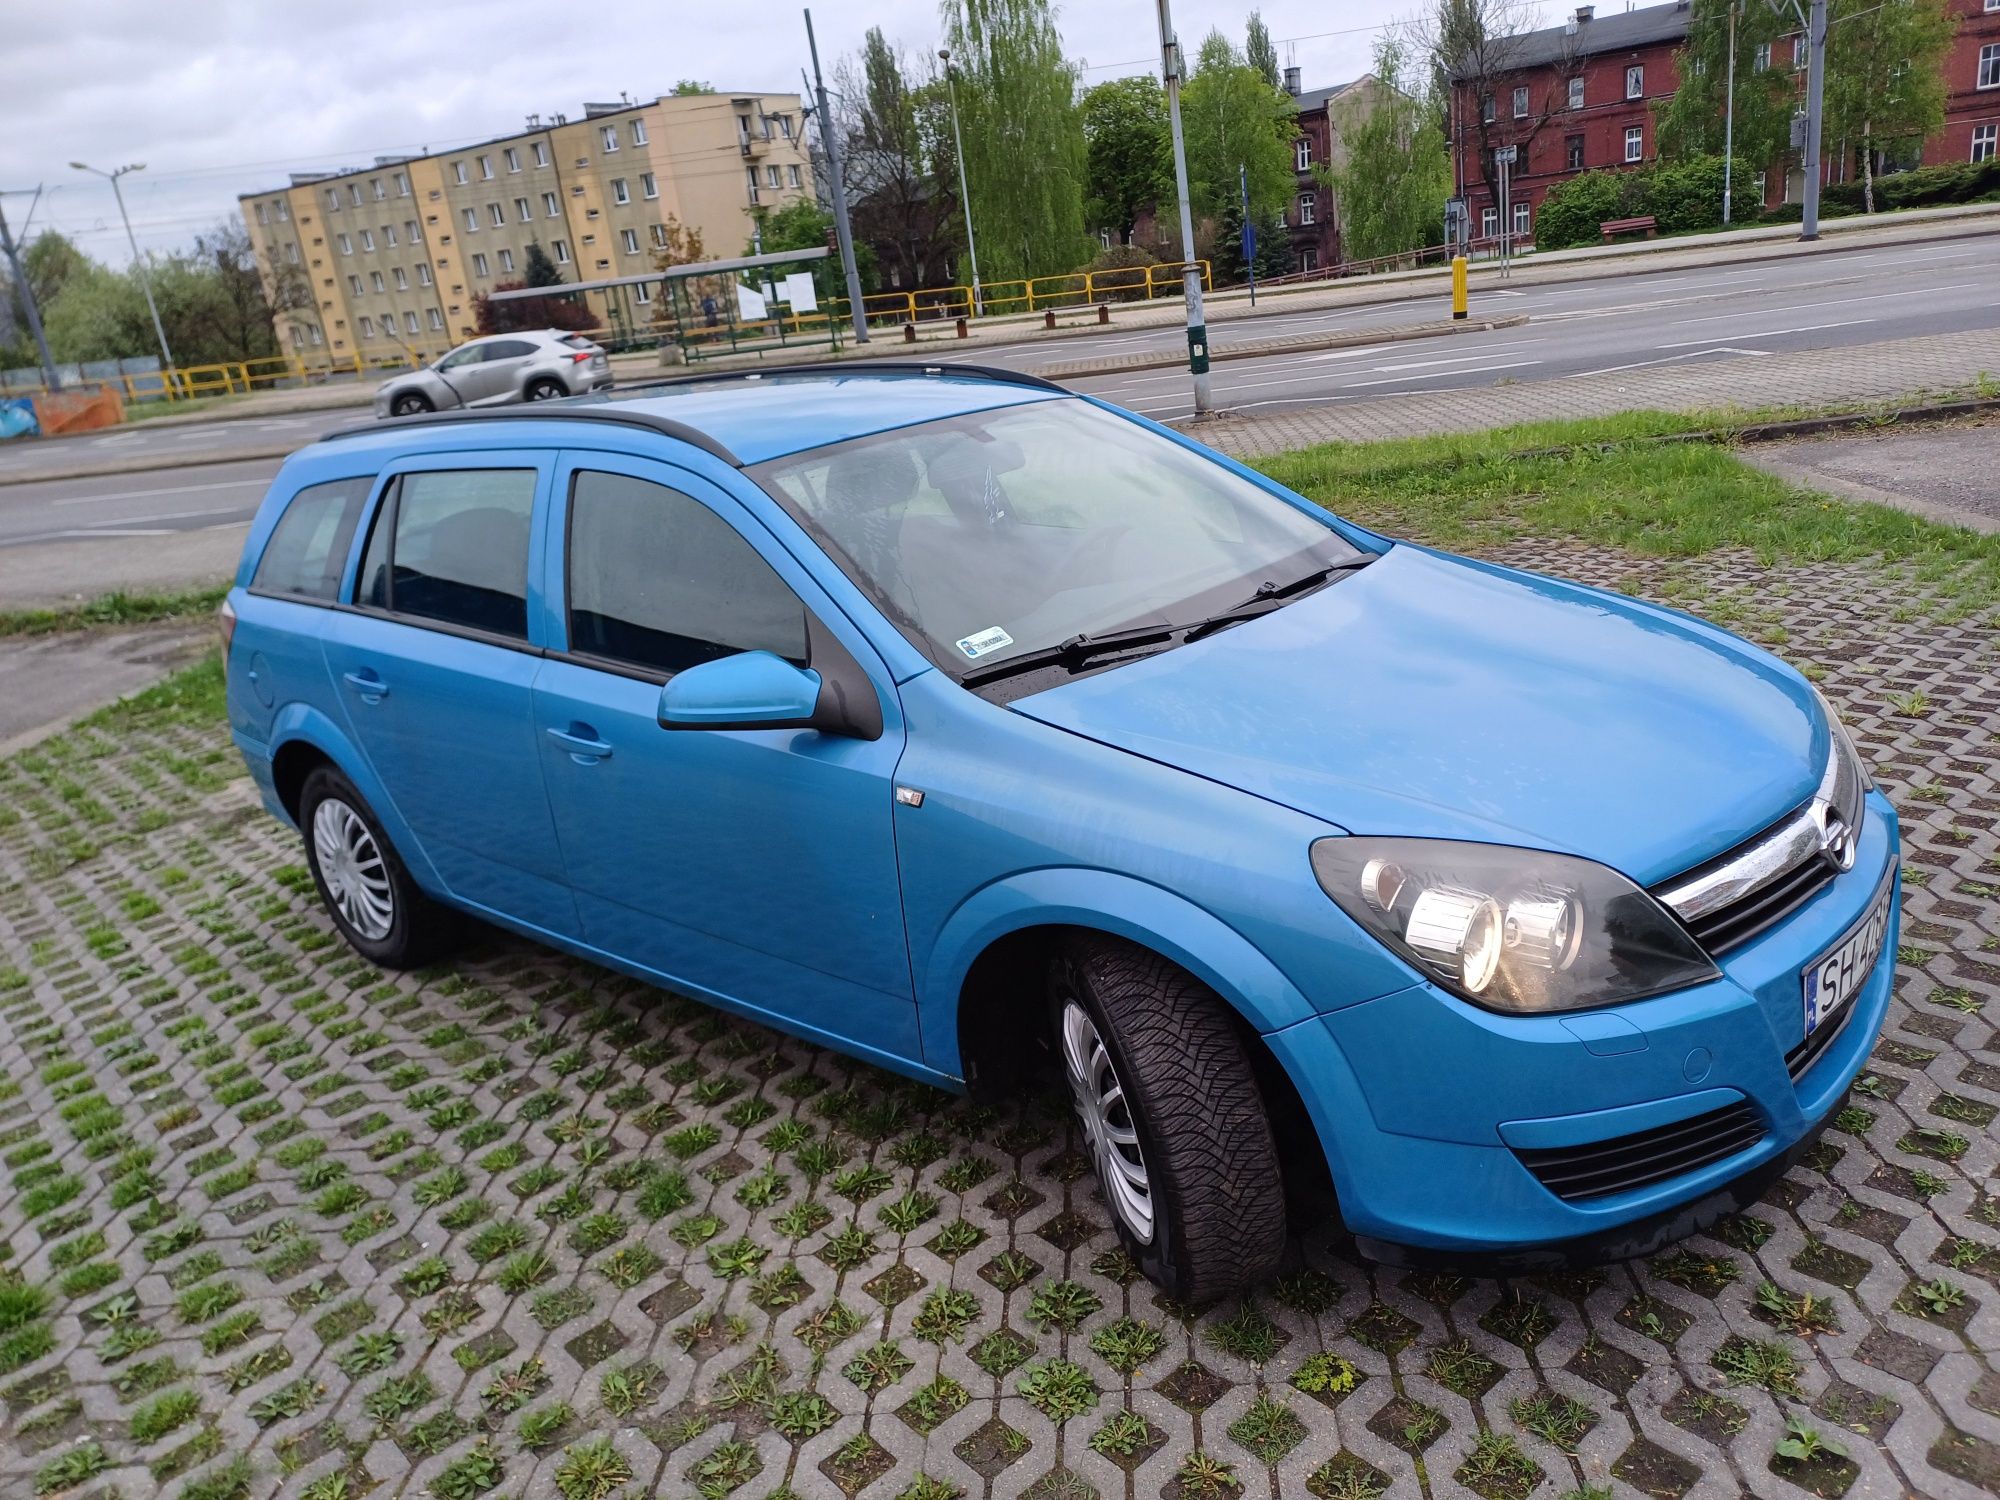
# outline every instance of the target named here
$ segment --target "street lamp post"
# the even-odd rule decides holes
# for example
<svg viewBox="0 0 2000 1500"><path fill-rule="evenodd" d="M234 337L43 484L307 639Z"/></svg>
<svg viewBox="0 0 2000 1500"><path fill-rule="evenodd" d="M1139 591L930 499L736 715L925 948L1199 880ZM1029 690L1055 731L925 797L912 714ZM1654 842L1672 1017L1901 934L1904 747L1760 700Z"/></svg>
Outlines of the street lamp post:
<svg viewBox="0 0 2000 1500"><path fill-rule="evenodd" d="M145 163L127 164L109 172L91 167L81 162L73 161L69 164L73 169L104 177L111 183L139 275L163 360L163 379L174 367L174 362L157 308L150 283L148 263L141 254L124 204L119 180L124 174L145 170Z"/></svg>
<svg viewBox="0 0 2000 1500"><path fill-rule="evenodd" d="M1169 0L1157 0L1158 24L1162 56L1162 72L1168 106L1170 134L1181 229L1189 363L1196 415L1205 415L1211 410L1208 345L1202 301L1201 267L1194 257L1195 243L1180 107L1183 56L1171 22Z"/></svg>
<svg viewBox="0 0 2000 1500"><path fill-rule="evenodd" d="M955 71L951 63L949 49L944 49L938 55L945 65L953 124L956 161L967 236L975 315L983 315L983 298L978 270L970 202L969 186L966 177L955 88Z"/></svg>

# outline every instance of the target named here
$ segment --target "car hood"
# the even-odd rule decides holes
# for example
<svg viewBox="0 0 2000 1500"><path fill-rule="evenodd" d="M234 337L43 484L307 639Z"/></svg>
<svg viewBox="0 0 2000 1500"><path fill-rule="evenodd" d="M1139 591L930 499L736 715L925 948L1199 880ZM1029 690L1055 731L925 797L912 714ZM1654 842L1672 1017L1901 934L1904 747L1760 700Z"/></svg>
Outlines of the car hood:
<svg viewBox="0 0 2000 1500"><path fill-rule="evenodd" d="M1597 860L1649 885L1733 846L1808 799L1829 750L1829 730L1806 682L1765 652L1690 617L1575 585L1398 544L1373 564L1291 605L1195 643L1020 699L1012 709L1054 726L1280 803L1354 833L1452 838L1554 849Z"/></svg>

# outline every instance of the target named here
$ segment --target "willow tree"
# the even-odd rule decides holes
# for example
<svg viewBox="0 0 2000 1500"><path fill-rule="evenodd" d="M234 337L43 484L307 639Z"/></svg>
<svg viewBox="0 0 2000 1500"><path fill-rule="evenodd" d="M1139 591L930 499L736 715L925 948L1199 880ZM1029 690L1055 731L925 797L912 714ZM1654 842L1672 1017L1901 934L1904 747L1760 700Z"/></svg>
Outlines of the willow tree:
<svg viewBox="0 0 2000 1500"><path fill-rule="evenodd" d="M1911 166L1920 158L1923 141L1943 127L1946 102L1944 66L1958 24L1941 0L1844 0L1834 6L1827 61L1824 139L1841 142L1857 155L1862 176L1865 210L1874 213L1874 180L1881 157L1894 152Z"/></svg>
<svg viewBox="0 0 2000 1500"><path fill-rule="evenodd" d="M1088 260L1094 248L1085 231L1086 147L1077 97L1078 68L1065 57L1049 0L942 0L941 17L954 71L967 181L960 187L969 200L982 277L986 283L1069 272Z"/></svg>
<svg viewBox="0 0 2000 1500"><path fill-rule="evenodd" d="M1791 118L1801 105L1801 88L1787 58L1796 24L1788 8L1781 13L1765 3L1740 6L1735 24L1734 119L1729 135L1734 156L1763 173L1784 164L1790 151ZM1730 71L1730 0L1703 0L1690 8L1688 35L1675 56L1679 79L1675 93L1657 110L1657 137L1662 158L1669 161L1724 154Z"/></svg>

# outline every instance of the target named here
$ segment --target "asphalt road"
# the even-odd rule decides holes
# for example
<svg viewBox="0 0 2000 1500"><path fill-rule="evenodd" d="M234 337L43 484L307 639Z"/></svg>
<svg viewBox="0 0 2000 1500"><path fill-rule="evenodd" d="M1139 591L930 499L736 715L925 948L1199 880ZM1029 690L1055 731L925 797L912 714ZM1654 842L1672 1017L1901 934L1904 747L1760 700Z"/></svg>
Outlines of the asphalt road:
<svg viewBox="0 0 2000 1500"><path fill-rule="evenodd" d="M1215 364L1212 383L1219 406L1240 410L1393 397L1398 394L1557 378L1611 380L1631 369L1758 358L1781 351L1846 347L1937 332L2000 326L2000 263L1990 238L1830 252L1809 259L1638 274L1615 270L1598 279L1513 290L1489 285L1475 298L1475 313L1528 313L1528 324L1455 337L1249 358ZM112 477L0 485L0 551L97 539L145 545L148 538L239 527L252 514L278 461L230 459L230 453L270 445L275 435L304 444L326 431L365 419L365 411L342 411L122 431L61 442L86 457L214 454L215 463ZM1311 331L1364 331L1433 318L1446 309L1431 299L1271 316L1215 325L1214 346ZM1185 342L1180 327L988 347L942 360L1032 369L1091 356L1178 350ZM1185 371L1157 369L1077 379L1070 384L1157 418L1172 419L1192 411Z"/></svg>

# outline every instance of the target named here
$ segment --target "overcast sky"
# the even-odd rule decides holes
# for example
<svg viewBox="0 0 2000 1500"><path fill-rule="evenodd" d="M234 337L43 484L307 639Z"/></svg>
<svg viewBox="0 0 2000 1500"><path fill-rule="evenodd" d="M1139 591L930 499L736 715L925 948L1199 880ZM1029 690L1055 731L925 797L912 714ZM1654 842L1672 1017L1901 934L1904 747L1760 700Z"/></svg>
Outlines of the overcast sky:
<svg viewBox="0 0 2000 1500"><path fill-rule="evenodd" d="M30 202L12 190L47 185L31 228L58 227L95 256L122 265L130 259L109 184L70 169L72 159L103 169L143 161L148 169L124 179L128 207L142 247L167 250L236 212L235 195L283 184L289 172L365 165L374 155L440 149L518 129L529 112L577 114L585 98L652 97L688 75L727 89L796 91L808 51L798 5L764 0L659 0L572 6L560 0L61 0L6 7L0 62L0 184L9 221L19 231ZM1285 61L1297 61L1308 89L1364 73L1382 23L1410 12L1420 0L1263 0L1261 9ZM1086 85L1154 65L1155 11L1149 0L1070 0L1058 13L1068 52L1084 64ZM858 49L865 27L878 23L914 57L936 50L940 25L934 0L820 0L812 7L824 63ZM1240 42L1249 5L1239 0L1176 0L1173 19L1190 50L1214 26Z"/></svg>

